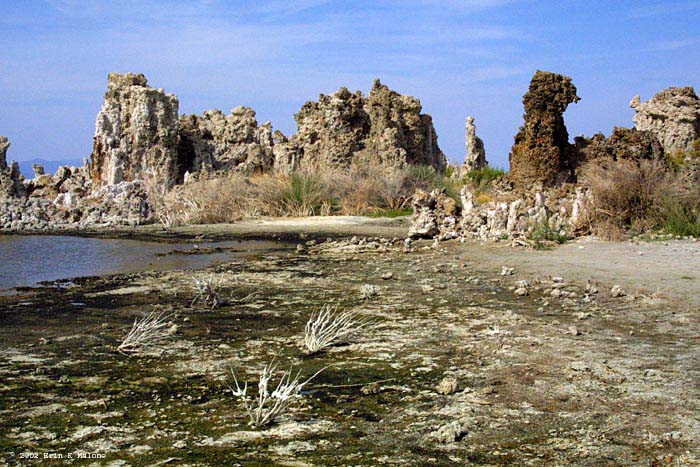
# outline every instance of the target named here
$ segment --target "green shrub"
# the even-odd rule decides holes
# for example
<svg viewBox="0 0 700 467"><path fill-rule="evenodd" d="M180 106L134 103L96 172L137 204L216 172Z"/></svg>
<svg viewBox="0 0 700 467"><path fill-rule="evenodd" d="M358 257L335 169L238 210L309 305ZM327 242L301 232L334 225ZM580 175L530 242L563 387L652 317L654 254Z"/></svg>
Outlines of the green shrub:
<svg viewBox="0 0 700 467"><path fill-rule="evenodd" d="M468 172L464 177L466 183L468 183L477 194L485 192L491 187L494 181L504 176L505 172L503 169L495 167L487 167L485 168Z"/></svg>
<svg viewBox="0 0 700 467"><path fill-rule="evenodd" d="M315 174L307 172L294 172L287 178L287 184L283 193L283 197L287 210L291 215L297 216L329 215L336 204L327 187L321 177Z"/></svg>
<svg viewBox="0 0 700 467"><path fill-rule="evenodd" d="M660 223L662 230L667 233L679 236L687 236L700 237L700 213L697 209L677 203L669 203L663 211L662 219Z"/></svg>
<svg viewBox="0 0 700 467"><path fill-rule="evenodd" d="M534 220L528 227L527 234L527 238L532 241L536 249L545 249L554 244L562 244L568 241L571 237L568 233L556 229L551 226L551 217L546 217L542 219Z"/></svg>

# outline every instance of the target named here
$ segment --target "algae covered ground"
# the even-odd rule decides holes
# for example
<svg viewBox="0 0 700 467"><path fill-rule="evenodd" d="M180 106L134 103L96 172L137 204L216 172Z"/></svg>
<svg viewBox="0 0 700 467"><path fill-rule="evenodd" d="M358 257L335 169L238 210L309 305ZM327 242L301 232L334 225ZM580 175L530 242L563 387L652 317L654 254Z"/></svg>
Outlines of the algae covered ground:
<svg viewBox="0 0 700 467"><path fill-rule="evenodd" d="M333 239L306 237L269 251L259 250L202 271L163 271L86 278L29 289L0 298L0 465L191 466L462 466L466 465L599 466L653 466L700 465L700 316L696 302L622 283L625 292L611 296L612 283L597 280L593 270L569 268L570 276L559 277L543 267L548 254L468 243L414 244L407 249L402 240L383 238ZM257 374L272 359L307 376L325 367L278 423L264 429L250 427L244 409L230 391L231 370L255 389ZM374 323L347 342L312 357L302 351L304 327L311 313L328 303L359 311ZM115 350L135 319L158 307L172 313L173 332L160 352L128 357ZM225 305L215 310L191 302L194 295L192 276L217 278ZM683 275L687 290L697 290L697 276ZM377 286L375 295L360 292L365 283ZM538 262L523 259L537 254Z"/></svg>

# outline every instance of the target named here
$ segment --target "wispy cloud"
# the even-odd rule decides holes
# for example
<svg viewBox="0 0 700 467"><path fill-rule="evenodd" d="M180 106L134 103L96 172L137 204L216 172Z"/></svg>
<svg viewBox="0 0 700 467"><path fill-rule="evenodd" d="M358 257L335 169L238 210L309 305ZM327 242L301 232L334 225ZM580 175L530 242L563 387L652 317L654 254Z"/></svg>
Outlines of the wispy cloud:
<svg viewBox="0 0 700 467"><path fill-rule="evenodd" d="M700 37L692 37L694 38L689 38L672 40L662 41L652 46L650 50L655 51L669 51L681 49L688 47L693 46L700 44Z"/></svg>
<svg viewBox="0 0 700 467"><path fill-rule="evenodd" d="M633 19L639 19L657 17L692 11L700 11L700 2L696 1L687 1L685 2L664 2L651 4L643 6L639 6L632 9L627 13L628 18Z"/></svg>

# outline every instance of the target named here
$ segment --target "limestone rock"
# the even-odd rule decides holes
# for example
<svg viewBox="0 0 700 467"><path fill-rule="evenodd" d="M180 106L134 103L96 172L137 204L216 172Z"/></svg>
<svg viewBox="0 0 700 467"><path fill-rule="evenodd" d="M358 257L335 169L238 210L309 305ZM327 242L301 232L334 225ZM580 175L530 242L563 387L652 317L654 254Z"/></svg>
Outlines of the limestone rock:
<svg viewBox="0 0 700 467"><path fill-rule="evenodd" d="M440 394L445 395L449 395L453 394L457 392L459 388L459 382L455 376L449 375L443 378L440 382L436 388L436 391Z"/></svg>
<svg viewBox="0 0 700 467"><path fill-rule="evenodd" d="M650 132L655 135L667 153L684 152L689 152L695 149L694 145L700 138L700 100L692 87L671 87L660 92L647 102L642 102L638 95L629 104L637 112L633 119L636 129Z"/></svg>
<svg viewBox="0 0 700 467"><path fill-rule="evenodd" d="M596 134L591 138L579 137L575 138L575 144L579 153L580 163L591 161L599 161L607 159L616 160L627 160L638 161L646 159L664 160L664 150L656 137L652 132L616 127L611 136L606 138L602 133Z"/></svg>
<svg viewBox="0 0 700 467"><path fill-rule="evenodd" d="M463 167L463 171L466 172L483 169L488 165L486 159L485 154L484 143L476 134L476 128L474 122L474 117L468 116L466 122L466 143L467 151Z"/></svg>
<svg viewBox="0 0 700 467"><path fill-rule="evenodd" d="M419 99L397 93L377 80L367 98L359 91L351 93L346 87L331 95L320 95L318 102L306 102L295 116L298 129L288 142L276 145L274 149L276 167L283 170L304 167L346 167L354 163L381 163L400 166L407 164L429 165L442 172L448 161L437 145L437 138L430 116L421 113L422 108Z"/></svg>
<svg viewBox="0 0 700 467"><path fill-rule="evenodd" d="M145 75L110 73L108 77L108 88L102 108L97 117L93 151L91 157L91 176L95 190L107 185L115 185L125 181L144 180L147 188L168 189L173 186L182 175L178 170L178 98L171 94L165 94L163 90L149 87Z"/></svg>
<svg viewBox="0 0 700 467"><path fill-rule="evenodd" d="M438 430L432 432L430 436L437 442L447 444L459 441L477 426L477 421L471 417L463 417L459 419L441 426Z"/></svg>
<svg viewBox="0 0 700 467"><path fill-rule="evenodd" d="M22 182L23 178L20 173L18 162L12 162L8 167L6 156L10 143L7 137L0 136L0 200L24 197L26 195L26 191Z"/></svg>
<svg viewBox="0 0 700 467"><path fill-rule="evenodd" d="M39 164L33 164L32 166L33 170L34 178L36 178L45 174L45 170L43 165Z"/></svg>
<svg viewBox="0 0 700 467"><path fill-rule="evenodd" d="M525 110L524 123L516 137L509 159L511 168L510 176L516 187L524 189L529 188L534 184L549 186L573 180L576 155L575 148L568 141L568 134L562 115L570 103L578 102L580 98L576 95L577 91L570 78L561 75L538 70L532 78L528 92L524 95L523 102Z"/></svg>
<svg viewBox="0 0 700 467"><path fill-rule="evenodd" d="M7 165L6 155L8 150L10 146L10 143L8 138L4 136L0 136L0 170L7 170L8 166Z"/></svg>
<svg viewBox="0 0 700 467"><path fill-rule="evenodd" d="M179 133L180 140L178 148L181 173L223 170L240 170L246 172L269 170L274 160L272 148L274 139L270 122L258 126L254 109L240 106L234 108L228 116L219 110L211 110L204 112L202 116L192 115L180 116ZM280 140L287 140L280 132L276 137Z"/></svg>
<svg viewBox="0 0 700 467"><path fill-rule="evenodd" d="M408 237L412 239L425 238L437 238L443 240L456 237L456 228L460 210L453 199L447 197L445 189L436 189L429 193L422 190L418 190L413 197L413 206L414 212L409 230Z"/></svg>

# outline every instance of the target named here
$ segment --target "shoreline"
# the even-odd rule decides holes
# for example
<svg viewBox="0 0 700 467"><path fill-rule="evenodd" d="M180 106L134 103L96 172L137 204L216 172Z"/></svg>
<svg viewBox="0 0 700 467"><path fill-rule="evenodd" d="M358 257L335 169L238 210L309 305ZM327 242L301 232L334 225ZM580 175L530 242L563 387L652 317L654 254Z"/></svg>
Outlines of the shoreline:
<svg viewBox="0 0 700 467"><path fill-rule="evenodd" d="M159 224L152 224L133 226L117 226L40 230L0 231L0 235L16 235L71 236L91 238L112 238L157 241L163 242L196 240L200 241L253 240L265 240L274 239L284 241L296 241L314 238L340 238L350 236L370 236L388 238L405 238L410 224L410 217L390 218L377 218L362 216L311 216L309 217L285 217L250 219L232 224L196 224L165 228Z"/></svg>

